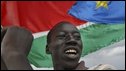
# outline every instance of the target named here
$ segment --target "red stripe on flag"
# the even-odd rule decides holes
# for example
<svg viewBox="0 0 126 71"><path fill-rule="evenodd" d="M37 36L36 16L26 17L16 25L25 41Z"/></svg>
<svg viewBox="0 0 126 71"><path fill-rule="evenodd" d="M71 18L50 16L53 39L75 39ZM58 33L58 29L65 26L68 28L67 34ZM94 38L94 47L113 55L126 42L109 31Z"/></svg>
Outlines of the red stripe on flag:
<svg viewBox="0 0 126 71"><path fill-rule="evenodd" d="M15 25L27 28L33 32L33 33L36 32L45 31L49 30L57 23L61 21L68 21L74 23L76 26L82 24L80 23L84 23L84 21L81 21L73 17L68 14L68 11L72 6L75 2L76 1L2 1L1 8L2 6L2 26L4 26Z"/></svg>

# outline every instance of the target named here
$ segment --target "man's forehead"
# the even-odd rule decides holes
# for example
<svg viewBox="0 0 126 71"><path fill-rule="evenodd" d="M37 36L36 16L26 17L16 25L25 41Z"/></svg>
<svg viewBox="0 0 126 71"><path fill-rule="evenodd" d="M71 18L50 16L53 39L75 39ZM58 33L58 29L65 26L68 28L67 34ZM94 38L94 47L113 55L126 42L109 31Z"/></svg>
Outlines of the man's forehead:
<svg viewBox="0 0 126 71"><path fill-rule="evenodd" d="M57 31L56 32L60 31L64 31L68 32L73 31L78 31L78 30L73 24L67 23L62 23L64 24L59 24L59 25L55 27L53 31Z"/></svg>
<svg viewBox="0 0 126 71"><path fill-rule="evenodd" d="M49 43L51 39L52 38L56 35L60 33L58 32L64 32L65 30L65 33L73 32L72 33L74 32L79 33L79 30L75 27L77 26L75 26L69 22L61 22L57 24L49 31L47 38L47 42Z"/></svg>

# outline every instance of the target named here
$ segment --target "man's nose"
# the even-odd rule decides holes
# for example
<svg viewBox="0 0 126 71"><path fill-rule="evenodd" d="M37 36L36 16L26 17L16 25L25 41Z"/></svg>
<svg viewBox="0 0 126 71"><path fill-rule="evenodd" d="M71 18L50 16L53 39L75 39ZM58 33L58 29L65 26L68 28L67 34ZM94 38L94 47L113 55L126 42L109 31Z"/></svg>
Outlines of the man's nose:
<svg viewBox="0 0 126 71"><path fill-rule="evenodd" d="M66 45L70 45L75 46L77 45L77 41L75 39L72 35L68 35L66 41Z"/></svg>

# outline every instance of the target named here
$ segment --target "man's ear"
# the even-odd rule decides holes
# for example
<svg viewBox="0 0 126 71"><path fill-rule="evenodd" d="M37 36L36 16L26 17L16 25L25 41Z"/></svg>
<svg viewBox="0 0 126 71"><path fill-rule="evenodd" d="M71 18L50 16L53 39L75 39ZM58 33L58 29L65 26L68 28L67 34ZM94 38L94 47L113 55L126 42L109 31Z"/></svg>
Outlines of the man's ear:
<svg viewBox="0 0 126 71"><path fill-rule="evenodd" d="M46 52L47 54L51 54L50 50L49 49L49 45L46 45Z"/></svg>

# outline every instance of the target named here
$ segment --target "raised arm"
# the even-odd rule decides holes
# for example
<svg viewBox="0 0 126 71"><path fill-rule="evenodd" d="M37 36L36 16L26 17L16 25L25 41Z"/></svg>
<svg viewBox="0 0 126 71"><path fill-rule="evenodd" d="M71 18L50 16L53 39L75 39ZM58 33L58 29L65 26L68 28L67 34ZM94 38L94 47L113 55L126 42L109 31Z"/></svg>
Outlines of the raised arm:
<svg viewBox="0 0 126 71"><path fill-rule="evenodd" d="M8 70L32 70L32 67L31 67L29 62L27 58L27 54L28 55L31 48L32 40L33 42L33 37L30 31L27 30L23 28L19 28L19 27L14 26L12 27L11 27L3 29L5 34L4 35L1 45L1 55L4 62Z"/></svg>

